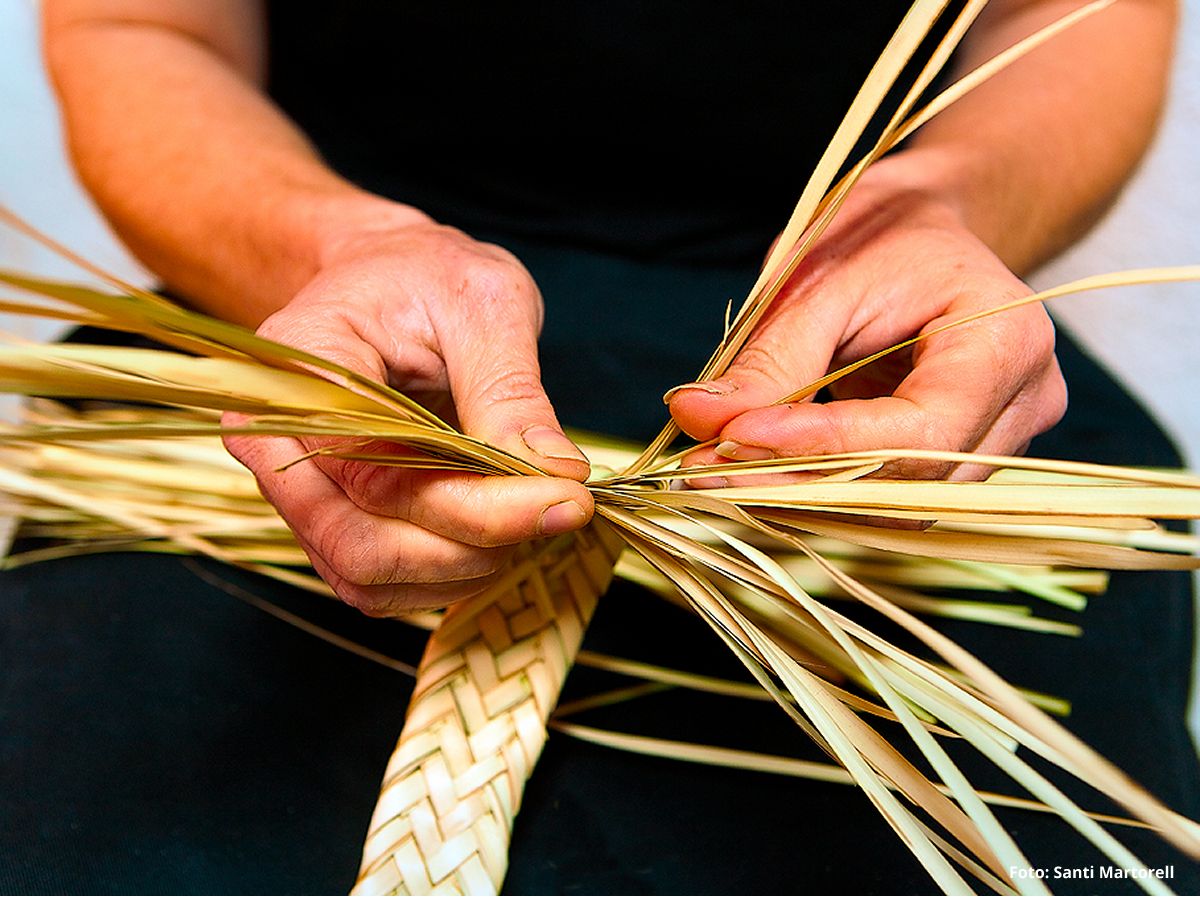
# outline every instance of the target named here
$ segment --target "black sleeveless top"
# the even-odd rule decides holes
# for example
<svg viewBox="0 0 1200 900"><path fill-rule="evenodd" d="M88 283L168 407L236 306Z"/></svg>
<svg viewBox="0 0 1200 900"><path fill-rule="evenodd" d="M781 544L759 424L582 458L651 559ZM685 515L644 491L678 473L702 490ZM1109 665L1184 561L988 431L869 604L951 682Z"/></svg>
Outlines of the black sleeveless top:
<svg viewBox="0 0 1200 900"><path fill-rule="evenodd" d="M306 131L332 166L368 190L413 204L463 229L593 248L647 260L742 264L760 261L855 92L908 6L908 2L830 3L746 0L736 3L711 0L509 3L474 0L358 0L336 3L282 1L269 4L269 89L275 99Z"/></svg>

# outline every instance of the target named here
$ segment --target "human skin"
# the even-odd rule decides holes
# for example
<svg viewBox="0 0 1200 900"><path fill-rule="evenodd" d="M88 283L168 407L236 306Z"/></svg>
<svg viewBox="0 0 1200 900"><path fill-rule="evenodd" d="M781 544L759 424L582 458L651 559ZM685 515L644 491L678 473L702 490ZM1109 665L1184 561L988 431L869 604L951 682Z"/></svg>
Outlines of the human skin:
<svg viewBox="0 0 1200 900"><path fill-rule="evenodd" d="M228 448L252 470L322 575L345 601L375 616L448 604L486 589L516 542L581 527L592 515L585 458L564 435L542 388L535 350L543 309L535 283L513 255L435 222L419 210L365 193L327 168L302 134L263 94L263 21L259 5L241 0L46 0L45 53L63 108L69 147L80 175L121 238L169 287L198 307L417 394L455 419L465 431L533 462L549 477L496 478L376 467L322 457L276 472L312 445L292 439L229 438ZM1053 328L1043 308L1034 305L929 339L907 355L840 383L832 403L772 404L829 369L937 325L1030 292L1017 276L1071 243L1110 202L1148 144L1161 104L1178 10L1167 0L1125 0L1058 37L967 97L924 128L907 148L873 166L733 365L716 383L673 391L669 410L685 432L711 444L687 462L899 446L1014 453L1061 417L1067 396L1053 353ZM957 60L965 71L1080 3L995 1L972 30ZM967 478L979 469L922 466L899 474Z"/></svg>

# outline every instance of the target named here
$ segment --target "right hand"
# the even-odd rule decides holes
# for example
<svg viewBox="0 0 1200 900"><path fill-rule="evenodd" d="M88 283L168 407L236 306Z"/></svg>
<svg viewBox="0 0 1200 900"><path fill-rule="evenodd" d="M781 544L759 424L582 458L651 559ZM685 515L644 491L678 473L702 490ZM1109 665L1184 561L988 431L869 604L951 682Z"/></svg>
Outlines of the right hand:
<svg viewBox="0 0 1200 900"><path fill-rule="evenodd" d="M529 461L554 477L498 477L382 466L318 456L282 471L275 471L320 444L291 438L227 435L226 447L256 475L263 493L285 519L316 569L342 600L374 617L442 607L485 591L519 542L582 528L594 512L590 493L581 483L590 473L587 459L563 433L540 381L536 344L542 321L542 299L531 276L514 256L497 246L481 243L452 228L421 222L400 227L367 231L341 241L317 274L287 305L263 322L258 334L320 356L416 396L467 433Z"/></svg>

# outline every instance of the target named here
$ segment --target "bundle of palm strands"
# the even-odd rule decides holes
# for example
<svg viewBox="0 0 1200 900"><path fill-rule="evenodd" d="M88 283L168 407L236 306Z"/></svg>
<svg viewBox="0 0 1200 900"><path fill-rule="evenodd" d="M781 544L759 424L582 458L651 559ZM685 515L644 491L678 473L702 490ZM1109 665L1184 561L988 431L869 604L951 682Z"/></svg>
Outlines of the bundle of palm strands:
<svg viewBox="0 0 1200 900"><path fill-rule="evenodd" d="M657 753L856 783L937 883L946 892L1045 892L1037 870L995 818L991 803L1021 803L1055 813L1150 892L1170 892L1145 864L1023 757L1029 755L1077 775L1185 852L1200 858L1200 827L1172 812L1038 708L1054 702L1018 690L915 613L971 616L1004 625L1067 631L1015 604L956 603L928 595L928 589L1012 588L1073 607L1103 584L1095 569L1196 568L1195 542L1152 521L1200 518L1200 478L1178 473L944 452L895 450L724 464L704 474L805 476L793 484L688 490L669 426L642 452L592 445L596 520L583 531L523 547L494 588L442 616L420 615L415 623L433 628L404 726L368 830L357 893L495 892L503 879L512 822L588 620L614 569L693 609L746 667L756 686L592 655L582 660L656 682L773 699L832 761L817 765L604 733L561 721L557 726L585 738ZM182 351L62 345L0 347L0 387L16 393L154 404L154 408L71 411L47 403L35 404L27 421L6 431L0 482L28 534L60 542L25 558L109 547L197 553L323 591L276 517L215 445L222 428L212 411L235 410L249 417L228 432L332 438L320 453L382 465L443 468L488 475L538 475L535 466L457 431L402 394L338 366L192 312L107 276L40 236L110 286L104 291L0 272L0 281L44 299L0 303L3 311L52 317L141 334ZM732 320L700 379L719 377L828 224L865 168L948 104L1072 23L1109 5L1095 2L1016 45L918 109L924 93L984 3L970 1L950 22L910 85L896 84L948 5L924 0L915 3L865 83L813 175L749 297ZM890 464L911 459L976 463L1000 470L983 484L886 479ZM945 750L947 740L974 748L1028 793L1023 800L978 792ZM1119 273L1082 280L991 311L1103 287L1200 279L1200 266ZM889 621L934 660L886 639L858 621L846 598ZM872 119L895 90L903 95L865 156L850 158ZM878 354L829 375L785 400L801 399L884 354ZM926 530L883 528L879 518L937 522ZM871 721L886 720L906 741L888 741ZM945 329L936 329L884 352L901 349Z"/></svg>

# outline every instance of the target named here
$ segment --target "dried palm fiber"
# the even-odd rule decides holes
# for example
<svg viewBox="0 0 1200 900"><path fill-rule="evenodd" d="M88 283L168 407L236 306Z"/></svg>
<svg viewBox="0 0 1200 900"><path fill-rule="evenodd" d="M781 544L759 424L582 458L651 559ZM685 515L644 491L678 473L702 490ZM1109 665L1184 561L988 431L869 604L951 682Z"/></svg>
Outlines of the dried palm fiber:
<svg viewBox="0 0 1200 900"><path fill-rule="evenodd" d="M581 540L615 558L598 534L606 527L672 586L714 629L767 692L862 789L943 890L969 893L968 876L992 890L1042 892L1046 887L936 738L951 731L988 758L1122 867L1144 868L1139 860L1014 751L1019 748L1077 773L1188 853L1200 857L1198 826L1175 815L1037 709L983 664L875 588L848 575L829 561L811 536L843 538L874 549L977 562L1191 568L1197 561L1135 536L1155 533L1150 518L1200 518L1200 480L1185 475L902 450L721 466L725 475L807 472L819 480L786 488L675 489L680 455L666 455L676 433L670 425L631 465L589 481L601 522ZM133 330L204 357L105 348L11 347L0 350L0 378L8 390L59 396L92 396L245 412L253 418L238 431L257 434L341 436L345 441L320 452L382 464L454 468L486 474L536 475L534 466L459 433L397 392L321 360L191 313L110 278L123 296L2 273L8 284L65 302L66 308L15 302L2 308ZM914 5L860 92L803 194L750 297L735 316L701 378L717 377L733 359L778 291L829 223L863 169L949 102L1071 23L1108 5L1095 2L1021 43L915 112L916 103L983 4L971 1L959 12L864 159L849 158L867 125L947 5L926 0ZM399 836L370 846L365 872L392 872L395 890L417 890L436 868L446 889L498 890L500 874L485 865L497 852L479 843L498 833L455 820L438 823L445 845L426 828L425 810L503 818L515 810L515 794L507 806L443 803L426 777L427 802L405 804L389 791L372 833ZM887 618L951 665L948 671L889 643L842 612L817 601L760 543L786 546L806 556L839 589ZM1014 480L959 486L869 478L891 462L918 457L1009 466L1021 474ZM16 443L216 433L216 424L166 422L160 427L21 429L8 436ZM1200 278L1200 267L1126 273L1081 281L1016 303L1106 286ZM489 603L466 606L444 624L482 638L468 645L496 657L489 640L508 646L478 620L506 602L494 591ZM427 686L441 680L439 655L426 657L410 719L435 720L447 695ZM80 490L48 489L13 476L8 490L44 496L103 515L105 501ZM938 520L930 533L899 532L829 517L829 513ZM183 547L245 565L216 541L187 527L172 526L167 535ZM523 752L473 771L493 787L516 780L531 760ZM897 722L912 743L907 752L941 779L937 783L870 726L868 714ZM472 683L475 668L460 684L486 713L487 685ZM1138 881L1151 892L1167 892L1162 881L1147 873ZM842 673L854 692L831 683L820 666ZM151 530L144 516L121 513L125 526ZM793 395L806 396L853 368L848 367ZM398 758L409 761L407 742L422 736L408 728ZM388 779L416 787L408 767ZM497 732L508 727L508 709L499 703ZM507 600L515 616L525 594L517 590ZM562 545L550 543L545 559L557 562ZM571 550L564 558L582 567L586 558ZM365 439L395 442L386 452ZM531 686L531 697L557 692ZM422 865L407 866L414 847ZM455 729L441 734L453 746Z"/></svg>

